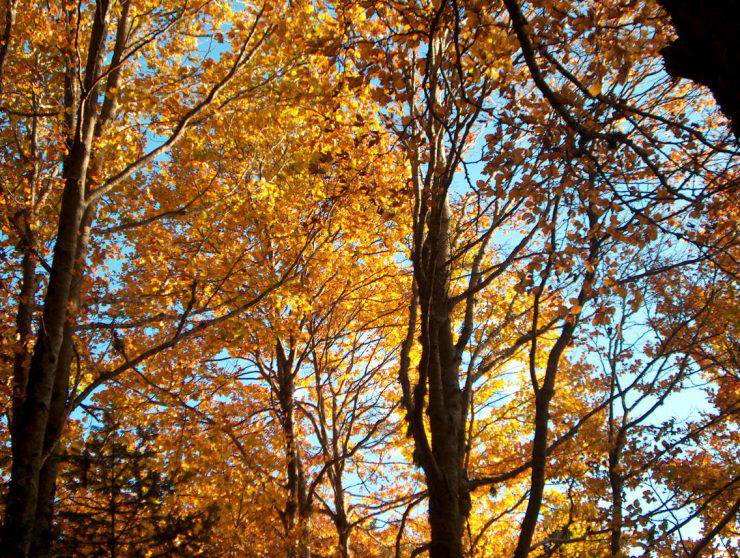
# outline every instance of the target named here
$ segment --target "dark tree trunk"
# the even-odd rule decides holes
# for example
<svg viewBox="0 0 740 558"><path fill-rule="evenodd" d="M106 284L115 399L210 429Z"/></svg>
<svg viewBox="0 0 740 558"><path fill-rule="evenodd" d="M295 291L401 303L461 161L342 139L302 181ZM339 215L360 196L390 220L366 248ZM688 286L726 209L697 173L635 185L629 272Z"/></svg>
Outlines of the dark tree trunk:
<svg viewBox="0 0 740 558"><path fill-rule="evenodd" d="M32 548L32 555L40 558L50 556L51 550L55 492L59 465L59 455L58 444L62 434L68 413L67 407L71 369L74 356L74 335L75 315L81 304L82 284L84 277L92 224L96 218L97 203L86 204L81 221L77 243L76 256L68 304L69 316L65 325L52 395L50 412L44 446L44 455L48 457L41 470ZM115 117L117 110L116 94L109 94L120 86L120 63L130 27L129 22L130 2L125 0L117 27L116 42L111 63L113 70L109 76L106 87L106 95L99 117L95 120L93 139L102 136L106 125ZM98 162L91 157L90 165L95 169ZM74 106L74 99L66 101L69 106Z"/></svg>
<svg viewBox="0 0 740 558"><path fill-rule="evenodd" d="M566 347L571 341L575 328L576 316L568 319L549 354L542 386L536 390L535 403L535 425L532 450L530 492L528 503L521 526L518 542L514 554L514 558L525 558L529 555L530 549L536 528L542 503L546 479L547 460L548 452L549 406L555 392L555 383L561 357ZM583 305L587 293L593 280L593 273L587 273L586 280L579 296L579 304Z"/></svg>
<svg viewBox="0 0 740 558"><path fill-rule="evenodd" d="M310 558L310 508L308 504L305 478L300 451L295 429L295 387L293 365L294 355L292 349L288 355L279 340L276 345L278 401L279 405L280 423L284 438L286 462L286 479L287 501L283 514L286 533L289 546L288 553L289 558Z"/></svg>
<svg viewBox="0 0 740 558"><path fill-rule="evenodd" d="M610 555L613 557L621 556L621 540L623 520L623 480L617 469L618 461L613 460L610 453L609 476L612 500L612 509L610 525Z"/></svg>
<svg viewBox="0 0 740 558"><path fill-rule="evenodd" d="M44 456L47 456L41 470L32 548L32 556L41 558L49 556L51 551L53 514L56 483L59 466L59 456L58 445L66 420L71 368L74 355L74 333L75 315L80 305L84 267L87 255L91 227L95 214L95 206L88 206L83 214L80 234L78 238L77 255L70 292L69 317L65 325L62 344L60 351L51 401L44 445Z"/></svg>
<svg viewBox="0 0 740 558"><path fill-rule="evenodd" d="M22 271L21 286L19 294L18 308L16 316L16 342L13 367L12 413L10 431L13 432L17 427L17 420L25 398L28 380L28 372L30 356L29 346L32 336L33 305L38 285L36 274L36 258L34 253L33 232L28 222L28 217L25 213L20 215L17 223L22 235L17 247L22 254L21 267Z"/></svg>
<svg viewBox="0 0 740 558"><path fill-rule="evenodd" d="M740 4L735 0L705 0L701 2L694 0L658 0L668 13L679 37L662 51L668 73L675 77L683 77L709 87L722 111L731 120L733 133L740 139L740 48L740 34L736 31L740 20Z"/></svg>
<svg viewBox="0 0 740 558"><path fill-rule="evenodd" d="M56 238L47 290L43 303L42 319L29 368L25 397L18 411L12 436L12 466L4 520L3 557L24 557L28 555L35 530L34 526L46 443L53 396L68 319L85 204L85 190L97 109L97 83L106 33L109 4L107 0L100 0L96 5L96 12L91 31L83 88L84 98L68 155L64 163L64 175L65 183L58 220Z"/></svg>
<svg viewBox="0 0 740 558"><path fill-rule="evenodd" d="M546 479L547 458L548 454L549 406L555 392L555 384L561 358L565 349L572 340L579 314L575 314L567 319L557 339L549 353L542 385L536 389L535 400L535 426L533 444L529 502L523 518L518 541L514 554L514 558L526 558L529 554L537 524L542 503ZM586 273L577 303L582 307L589 295L595 274L591 271ZM598 244L591 240L590 262L594 260Z"/></svg>
<svg viewBox="0 0 740 558"><path fill-rule="evenodd" d="M602 240L592 235L589 239L589 250L586 269L577 299L578 310L571 314L565 319L559 335L549 352L541 386L539 384L533 369L532 378L535 395L535 425L532 450L530 492L527 508L521 525L519 538L514 554L514 558L525 558L529 555L541 508L546 480L546 472L548 457L549 410L551 401L555 393L556 381L562 355L573 339L582 308L593 295L592 290L595 277L595 268ZM590 230L595 230L597 215L589 207L588 214ZM554 240L551 248L555 250Z"/></svg>
<svg viewBox="0 0 740 558"><path fill-rule="evenodd" d="M431 558L461 558L463 554L463 529L470 507L470 499L464 467L465 411L458 377L461 361L454 342L451 317L452 307L449 297L450 272L449 267L449 210L444 189L438 188L427 223L428 232L423 245L416 278L419 292L422 354L420 364L420 376L427 382L429 398L427 409L431 438L431 448L424 450L422 437L423 421L417 420L414 435L417 446L417 458L425 474L429 495L429 520L431 531L429 554Z"/></svg>
<svg viewBox="0 0 740 558"><path fill-rule="evenodd" d="M3 83L5 64L10 46L14 24L15 24L17 0L7 0L5 7L5 18L2 34L0 37L0 94L3 90Z"/></svg>
<svg viewBox="0 0 740 558"><path fill-rule="evenodd" d="M51 556L53 533L54 500L56 489L56 484L61 458L59 448L55 447L45 461L42 467L39 481L38 498L32 538L30 555L34 558L47 558Z"/></svg>
<svg viewBox="0 0 740 558"><path fill-rule="evenodd" d="M515 558L526 558L529 554L529 550L536 527L542 502L545 483L545 476L547 456L547 446L549 419L549 405L551 396L541 389L538 393L535 408L535 429L532 453L531 489L528 504L520 530L520 535L517 547L514 554Z"/></svg>
<svg viewBox="0 0 740 558"><path fill-rule="evenodd" d="M343 483L344 463L337 450L336 443L333 448L334 451L330 458L335 461L329 472L329 477L333 495L334 505L334 511L332 517L337 535L339 554L340 558L351 558L353 555L350 545L350 539L353 526L348 519Z"/></svg>
<svg viewBox="0 0 740 558"><path fill-rule="evenodd" d="M65 186L52 267L44 306L43 317L30 366L26 394L15 421L16 427L13 433L11 477L5 512L4 555L9 556L26 556L30 545L33 528L47 425L59 354L62 343L76 250L77 234L82 214L82 185L78 179L69 177ZM84 151L75 155L86 158Z"/></svg>
<svg viewBox="0 0 740 558"><path fill-rule="evenodd" d="M353 555L350 546L351 526L347 520L344 510L338 511L338 513L334 520L338 538L338 546L340 558L351 558Z"/></svg>
<svg viewBox="0 0 740 558"><path fill-rule="evenodd" d="M613 411L610 407L610 425L609 438L610 448L608 456L608 476L611 493L610 544L610 555L614 558L622 555L621 550L621 541L624 519L624 478L621 468L622 453L624 448L626 435L625 422L627 418L622 417L622 424L614 434L614 420Z"/></svg>

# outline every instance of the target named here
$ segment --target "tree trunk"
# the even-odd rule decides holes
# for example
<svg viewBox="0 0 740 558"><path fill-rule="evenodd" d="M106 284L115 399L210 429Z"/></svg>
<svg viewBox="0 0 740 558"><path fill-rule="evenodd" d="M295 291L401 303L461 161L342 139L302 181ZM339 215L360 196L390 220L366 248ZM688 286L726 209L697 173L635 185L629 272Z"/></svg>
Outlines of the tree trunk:
<svg viewBox="0 0 740 558"><path fill-rule="evenodd" d="M464 467L465 414L458 377L461 362L453 340L451 313L452 307L449 298L450 271L449 266L449 211L445 189L437 186L427 224L427 233L421 253L420 272L416 276L419 289L422 354L420 364L420 376L426 379L429 391L427 411L431 436L431 452L416 452L426 477L429 496L429 520L431 531L429 554L431 558L461 558L463 554L463 534L465 521L470 509L470 499ZM418 430L424 426L417 424L416 440L419 447L423 433Z"/></svg>
<svg viewBox="0 0 740 558"><path fill-rule="evenodd" d="M74 353L74 341L75 317L81 301L83 274L88 250L91 226L95 216L95 206L88 206L83 214L80 234L78 238L77 255L70 294L69 311L70 315L65 325L62 344L60 350L51 401L44 445L44 454L47 458L40 472L39 490L32 546L32 556L41 558L49 556L51 551L52 531L56 482L59 468L59 454L58 445L66 421L71 369Z"/></svg>
<svg viewBox="0 0 740 558"><path fill-rule="evenodd" d="M59 448L55 447L42 466L39 482L38 498L34 523L30 555L34 558L47 558L51 556L53 533L54 502L56 487L56 483L61 457Z"/></svg>
<svg viewBox="0 0 740 558"><path fill-rule="evenodd" d="M33 232L29 225L27 216L20 215L18 226L22 232L22 237L18 245L18 250L23 254L21 263L22 275L18 306L16 317L16 341L13 370L12 418L10 428L11 432L18 428L16 424L26 395L30 354L29 347L32 331L33 308L38 282L36 276L36 261L32 239Z"/></svg>
<svg viewBox="0 0 740 558"><path fill-rule="evenodd" d="M97 203L85 205L77 241L76 255L68 306L69 316L65 324L62 344L59 355L44 446L44 455L48 457L41 470L32 549L32 555L36 557L50 557L51 549L55 491L60 459L58 445L66 421L68 410L67 405L72 361L74 357L74 343L75 317L81 303L82 285L84 276L92 226L97 212ZM130 27L129 23L130 1L124 1L117 27L116 42L111 63L113 70L109 76L106 87L106 95L98 118L89 120L88 126L93 129L90 145L93 139L101 137L107 124L115 117L117 111L116 90L120 83L120 64ZM90 165L96 172L99 162L90 155ZM68 99L65 103L70 107L74 106L74 99ZM101 18L105 21L105 13Z"/></svg>
<svg viewBox="0 0 740 558"><path fill-rule="evenodd" d="M443 483L437 482L428 483L429 493L429 521L431 529L431 537L429 549L429 558L459 558L463 556L462 536L465 517L461 510L458 496L453 490L449 490Z"/></svg>
<svg viewBox="0 0 740 558"><path fill-rule="evenodd" d="M548 356L544 379L541 387L536 386L535 405L535 428L533 441L530 492L529 500L521 526L518 542L514 554L514 558L526 558L529 554L530 548L536 528L541 507L546 479L549 418L549 406L555 391L555 383L561 357L566 347L571 341L576 326L577 314L567 320ZM593 274L589 271L578 299L582 306L593 279Z"/></svg>
<svg viewBox="0 0 740 558"><path fill-rule="evenodd" d="M334 504L335 511L332 518L337 534L339 556L342 558L351 558L353 554L350 547L350 539L352 526L348 520L345 500L344 496L343 475L344 462L339 458L338 452L335 451L333 455L335 462L329 475L333 494Z"/></svg>
<svg viewBox="0 0 740 558"><path fill-rule="evenodd" d="M42 320L30 364L25 398L18 412L15 431L13 433L11 478L6 502L3 544L3 557L24 557L28 555L33 537L38 495L53 393L69 312L70 296L72 291L85 203L85 190L97 109L97 83L106 33L109 4L107 0L96 2L96 11L91 33L83 87L86 97L80 110L77 126L64 167L65 183L58 220L56 240L47 290L43 304Z"/></svg>
<svg viewBox="0 0 740 558"><path fill-rule="evenodd" d="M287 500L284 512L284 522L289 546L288 551L289 558L310 558L310 506L308 505L305 479L299 447L295 430L295 387L293 369L293 352L286 354L281 342L277 341L276 347L278 399L280 410L280 423L285 443L286 467L286 480Z"/></svg>
<svg viewBox="0 0 740 558"><path fill-rule="evenodd" d="M609 469L608 471L612 500L610 526L610 553L611 557L621 556L621 539L623 523L623 502L624 480L619 470L622 446L623 431L618 433L617 445L610 450L609 455Z"/></svg>
<svg viewBox="0 0 740 558"><path fill-rule="evenodd" d="M26 556L30 545L36 506L45 437L59 354L62 343L73 270L76 253L77 235L82 214L82 185L79 179L71 175L67 180L63 196L53 261L44 306L42 322L31 361L25 398L19 410L13 435L11 477L5 512L4 556ZM78 151L75 156L85 158L87 153ZM81 167L80 161L74 167Z"/></svg>
<svg viewBox="0 0 740 558"><path fill-rule="evenodd" d="M623 519L623 495L622 482L618 475L610 481L612 494L612 513L610 529L610 555L613 557L621 556L621 539Z"/></svg>
<svg viewBox="0 0 740 558"><path fill-rule="evenodd" d="M677 39L662 50L668 73L673 76L686 78L709 87L721 109L731 122L731 126L736 138L740 139L740 80L737 69L740 65L740 40L737 33L737 21L740 14L736 0L707 0L703 2L692 0L657 0L669 14L677 33Z"/></svg>
<svg viewBox="0 0 740 558"><path fill-rule="evenodd" d="M531 488L528 504L520 530L520 535L517 547L514 554L515 558L526 558L529 554L529 550L536 526L542 501L545 483L545 475L547 456L547 444L549 417L549 407L550 397L541 389L537 395L535 415L535 429L532 452Z"/></svg>
<svg viewBox="0 0 740 558"><path fill-rule="evenodd" d="M350 540L351 530L349 526L345 523L336 525L338 536L338 542L339 554L341 558L352 558L353 554L350 548Z"/></svg>
<svg viewBox="0 0 740 558"><path fill-rule="evenodd" d="M0 38L0 93L2 93L3 89L5 63L10 47L12 33L15 22L17 0L7 0L5 7L5 20L2 35Z"/></svg>
<svg viewBox="0 0 740 558"><path fill-rule="evenodd" d="M571 312L565 320L559 335L549 352L541 387L533 371L532 378L535 395L535 426L532 451L531 479L529 500L521 526L518 542L514 554L514 558L526 558L529 554L541 507L546 480L549 417L549 405L555 393L556 380L561 358L566 348L571 343L583 307L592 295L591 291L595 276L595 265L601 242L593 236L589 240L588 262L592 267L584 273L580 291L577 297L577 311ZM594 230L596 223L596 215L590 208L588 213L590 230ZM555 249L555 241L551 248Z"/></svg>

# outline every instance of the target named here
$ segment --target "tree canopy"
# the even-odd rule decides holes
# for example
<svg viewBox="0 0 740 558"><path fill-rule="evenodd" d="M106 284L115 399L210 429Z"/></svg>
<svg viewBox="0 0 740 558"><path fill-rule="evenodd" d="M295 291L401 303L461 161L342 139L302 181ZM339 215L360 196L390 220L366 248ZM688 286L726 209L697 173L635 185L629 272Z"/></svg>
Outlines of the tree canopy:
<svg viewBox="0 0 740 558"><path fill-rule="evenodd" d="M4 512L0 556L395 557L737 556L738 470L737 194L740 174L731 69L734 40L714 2L703 27L675 2L651 0L520 0L284 1L3 0L0 18L0 476ZM718 57L704 67L693 40ZM725 30L709 43L702 42L712 21Z"/></svg>

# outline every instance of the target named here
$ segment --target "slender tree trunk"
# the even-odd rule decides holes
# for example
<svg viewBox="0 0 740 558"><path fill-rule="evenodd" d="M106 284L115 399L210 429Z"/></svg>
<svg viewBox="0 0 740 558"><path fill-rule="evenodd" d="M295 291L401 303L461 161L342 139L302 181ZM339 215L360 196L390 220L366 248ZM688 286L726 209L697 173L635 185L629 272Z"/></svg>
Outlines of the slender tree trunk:
<svg viewBox="0 0 740 558"><path fill-rule="evenodd" d="M621 556L621 539L624 520L623 521L624 493L624 478L620 470L620 464L624 445L625 431L620 427L615 440L610 440L612 446L609 452L608 459L608 474L612 499L610 525L610 555L613 557Z"/></svg>
<svg viewBox="0 0 740 558"><path fill-rule="evenodd" d="M12 36L13 27L15 23L17 0L6 0L3 29L0 38L0 94L3 90L3 82L6 59L10 48L10 44Z"/></svg>
<svg viewBox="0 0 740 558"><path fill-rule="evenodd" d="M289 547L288 552L289 558L310 558L310 512L308 504L305 479L300 451L295 430L295 387L293 369L293 353L286 355L281 342L277 341L276 347L278 382L278 400L280 408L280 422L285 442L286 466L286 487L288 496L284 513L284 520Z"/></svg>
<svg viewBox="0 0 740 558"><path fill-rule="evenodd" d="M337 530L339 554L341 558L352 558L353 554L351 551L350 545L351 527L345 522L343 523L335 524Z"/></svg>
<svg viewBox="0 0 740 558"><path fill-rule="evenodd" d="M616 557L621 555L621 540L623 521L623 482L621 476L614 470L610 463L610 473L609 471L612 502L612 511L610 529L610 556Z"/></svg>
<svg viewBox="0 0 740 558"><path fill-rule="evenodd" d="M435 408L430 403L429 412L434 461L436 465L429 472L425 471L429 495L429 519L431 530L430 558L458 558L463 556L463 540L464 526L470 507L469 496L464 475L462 456L458 442L460 424L459 419L460 408L453 404ZM434 390L430 390L430 400L434 397ZM452 371L448 369L445 373L449 376Z"/></svg>
<svg viewBox="0 0 740 558"><path fill-rule="evenodd" d="M73 350L72 335L73 324L69 323L66 327L65 336L60 354L56 379L52 394L49 418L44 445L44 453L45 459L39 475L39 486L36 511L31 549L31 555L35 558L45 558L50 556L51 549L55 494L61 455L59 442L66 417L67 407L66 407Z"/></svg>
<svg viewBox="0 0 740 558"><path fill-rule="evenodd" d="M109 519L108 532L109 530L107 544L109 552L109 558L116 558L117 554L117 536L116 532L117 510L116 499L119 493L119 489L116 476L116 444L111 444L110 463L110 477L111 481L110 486L108 511Z"/></svg>
<svg viewBox="0 0 740 558"><path fill-rule="evenodd" d="M526 558L529 554L529 550L536 527L543 498L547 457L547 449L549 417L549 404L551 395L540 389L536 397L535 416L535 429L532 452L532 465L530 485L531 486L528 504L520 530L520 535L517 547L514 554L515 558Z"/></svg>
<svg viewBox="0 0 740 558"><path fill-rule="evenodd" d="M703 537L696 544L689 555L689 558L698 558L703 555L712 541L727 525L736 520L737 516L740 511L740 499L737 499L734 504L711 530Z"/></svg>
<svg viewBox="0 0 740 558"><path fill-rule="evenodd" d="M567 320L549 354L542 386L536 389L535 402L535 427L532 452L532 461L529 500L521 526L519 539L514 554L514 558L526 558L529 554L530 548L536 528L541 507L546 479L548 437L549 421L549 406L555 391L555 383L561 357L566 347L570 342L576 327L577 315ZM589 271L578 299L582 307L593 279L593 274Z"/></svg>
<svg viewBox="0 0 740 558"><path fill-rule="evenodd" d="M66 415L66 406L71 364L72 342L72 335L65 333L65 337L60 355L56 379L52 395L49 420L44 445L44 451L45 459L39 475L39 486L31 549L31 555L35 558L45 558L50 556L51 548L55 491L60 462L60 450L58 442ZM71 330L71 324L66 327Z"/></svg>
<svg viewBox="0 0 740 558"><path fill-rule="evenodd" d="M53 518L56 481L61 460L60 448L56 447L46 459L40 473L38 497L30 555L34 558L47 558L51 556L53 533Z"/></svg>
<svg viewBox="0 0 740 558"><path fill-rule="evenodd" d="M76 256L68 307L70 315L65 325L62 344L59 356L44 447L44 455L48 457L41 470L32 549L33 557L50 557L51 549L55 491L60 459L58 444L66 421L68 411L67 404L72 361L74 357L74 341L75 317L81 303L82 287L91 235L91 228L96 216L98 206L94 203L85 206L77 242ZM101 137L107 124L115 118L118 108L116 90L119 86L121 77L120 64L130 28L129 22L130 4L129 0L124 0L120 17L117 26L116 41L111 64L112 71L106 85L106 94L99 117L95 120L93 128L93 139ZM99 166L99 162L91 157L90 165L94 169ZM74 98L65 101L70 107L74 106Z"/></svg>
<svg viewBox="0 0 740 558"><path fill-rule="evenodd" d="M31 354L31 345L33 337L33 325L35 301L39 284L36 272L38 259L36 234L33 226L37 201L37 192L39 169L37 148L38 136L38 125L37 120L34 116L32 124L32 136L30 154L33 164L28 182L30 191L28 206L18 211L14 218L19 237L16 250L22 255L21 266L21 283L18 295L18 307L16 315L16 340L13 368L12 414L9 426L12 444L13 438L12 433L17 427L17 420L26 395ZM10 2L8 9L14 12L15 8Z"/></svg>
<svg viewBox="0 0 740 558"><path fill-rule="evenodd" d="M335 462L329 475L332 488L335 511L332 518L337 534L339 556L342 558L351 558L354 554L351 550L350 541L352 526L348 520L347 513L346 504L344 496L343 475L344 464L335 445L332 457Z"/></svg>
<svg viewBox="0 0 740 558"><path fill-rule="evenodd" d="M565 320L559 335L549 352L542 385L538 386L538 381L534 373L532 379L535 392L535 426L532 453L530 496L520 530L518 542L514 554L514 558L526 558L529 554L541 507L546 480L547 456L550 403L555 393L556 380L561 358L566 348L571 343L583 307L592 295L591 291L595 276L595 268L601 241L595 237L589 239L589 252L587 262L591 265L591 269L585 272L580 291L577 297L577 311L571 313ZM590 231L595 229L597 216L590 208L588 212ZM551 249L556 249L554 240Z"/></svg>
<svg viewBox="0 0 740 558"><path fill-rule="evenodd" d="M16 315L16 342L13 369L13 388L12 403L11 432L17 428L17 421L25 398L27 386L30 355L29 347L32 331L33 306L38 284L36 276L36 259L33 253L32 236L33 232L27 222L27 218L23 218L19 226L23 232L23 238L19 241L18 249L23 254L21 265L22 273L17 314Z"/></svg>
<svg viewBox="0 0 740 558"><path fill-rule="evenodd" d="M453 39L441 22L453 14L449 11L440 8L437 19L430 23L423 75L424 106L408 103L412 121L407 132L415 141L407 147L415 196L413 218L413 242L411 252L413 268L413 298L418 300L418 321L421 356L418 367L418 378L412 386L408 369L410 365L409 354L415 333L417 305L413 302L410 313L410 328L402 346L399 375L408 425L408 435L414 439L414 462L423 470L428 494L428 517L431 533L428 549L430 558L462 558L464 548L464 528L471 506L465 459L468 391L460 386L462 355L472 333L472 313L475 302L474 296L467 297L464 320L456 340L453 319L455 304L451 298L450 286L452 271L448 194L470 130L458 120L449 119L449 82L444 80L447 70L445 56ZM478 273L471 268L471 286L477 279ZM478 113L473 109L471 123Z"/></svg>

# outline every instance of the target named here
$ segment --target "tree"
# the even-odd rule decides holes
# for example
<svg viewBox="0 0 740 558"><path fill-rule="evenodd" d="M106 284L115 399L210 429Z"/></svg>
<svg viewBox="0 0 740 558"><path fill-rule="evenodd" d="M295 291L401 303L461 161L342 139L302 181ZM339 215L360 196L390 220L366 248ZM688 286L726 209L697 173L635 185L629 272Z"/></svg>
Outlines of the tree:
<svg viewBox="0 0 740 558"><path fill-rule="evenodd" d="M48 176L32 174L30 183L21 179L7 192L9 224L22 228L10 233L22 257L16 302L19 343L15 349L13 439L14 456L6 516L10 553L26 554L33 538L40 545L33 553L46 553L57 459L54 454L68 414L100 386L143 361L216 324L244 312L287 279L300 263L300 254L280 275L243 289L227 315L214 315L214 308L196 307L197 278L178 277L189 284L169 300L173 311L157 313L169 317L158 339L151 339L134 355L111 327L98 328L111 337L91 336L81 352L74 342L82 312L110 310L104 293L94 302L84 297L97 288L104 292L109 285L97 266L120 265L120 246L105 238L145 226L171 213L131 221L141 195L133 178L166 164L168 154L177 162L177 147L213 117L246 97L235 91L261 91L287 68L297 64L291 44L272 41L276 21L281 21L281 31L290 33L288 22L301 27L300 17L284 20L278 7L255 6L235 13L222 6L173 7L154 10L128 2L61 7L64 34L31 34L28 40L52 55L39 61L7 96L15 103L7 111L10 132L29 129L30 156L20 144L21 157L36 169L50 168ZM94 362L100 350L110 350L120 361L106 370L83 371L79 365L73 377L72 361L82 353ZM50 84L46 98L32 101L30 112L24 109L26 89L33 100L34 71L45 72ZM230 48L220 58L209 55L192 37L202 31L213 45L229 38ZM61 199L58 216L53 204L44 237L36 238L35 221L43 203L54 203ZM198 214L210 206L198 204L207 195L197 189L186 209L174 208L175 214ZM30 15L54 26L59 6L34 9ZM46 290L36 312L37 264L48 272ZM49 135L51 152L37 152L40 130ZM270 77L252 72L257 57L275 73ZM53 242L54 254L50 263L39 259L39 250ZM153 113L159 96L167 99L165 112ZM77 67L77 50L85 50L85 68ZM60 190L56 175L61 167L65 182ZM154 135L163 139L157 146L148 145ZM112 226L95 228L95 220ZM224 25L231 26L227 34L218 30ZM54 66L55 56L67 64ZM172 57L163 60L160 47ZM7 61L23 66L24 59ZM12 206L20 198L20 210Z"/></svg>
<svg viewBox="0 0 740 558"><path fill-rule="evenodd" d="M63 511L60 515L54 551L57 556L193 556L202 554L214 521L215 510L196 511L166 509L163 501L176 495L190 475L181 470L162 470L163 464L158 462L156 449L157 433L151 426L145 430L138 428L129 433L122 429L116 409L102 409L100 424L91 428L90 434L78 451L63 456L61 487L65 500Z"/></svg>
<svg viewBox="0 0 740 558"><path fill-rule="evenodd" d="M315 2L156 4L135 0L31 4L8 0L0 18L0 259L0 360L6 490L4 555L49 556L55 511L74 514L74 504L55 492L62 457L92 433L82 414L113 406L128 440L144 439L156 427L156 452L141 462L146 472L192 470L141 528L157 531L157 514L219 510L202 552L215 556L394 554L432 557L614 555L635 551L689 556L732 548L736 494L733 445L736 381L737 146L708 92L665 74L661 53L673 33L667 14L654 1L610 0ZM682 415L665 410L689 402L698 409ZM106 494L96 493L89 505L105 507Z"/></svg>
<svg viewBox="0 0 740 558"><path fill-rule="evenodd" d="M141 134L121 143L125 147L111 157L111 141L124 130L118 125L121 114L134 119L142 107L135 101L121 107L121 92L136 83L126 68L156 54L156 41L168 43L173 53L187 53L188 41L183 30L213 23L203 9L177 8L140 12L140 8L126 1L115 7L106 1L94 3L34 10L33 17L45 18L49 25L56 20L64 31L58 35L30 34L31 45L53 37L42 71L56 58L61 71L49 71L50 95L40 103L53 105L47 129L58 138L52 164L61 169L62 188L57 188L59 203L54 236L54 252L48 268L48 281L39 312L41 325L33 342L28 342L31 303L35 284L34 240L27 238L20 242L25 268L20 289L18 330L22 343L17 353L14 381L15 398L12 425L13 466L5 516L4 541L7 555L26 555L33 541L41 545L33 553L46 554L46 543L57 463L56 457L50 458L64 424L71 363L74 357L74 317L81 302L83 280L86 276L92 226L101 200L112 196L125 181L180 140L254 54L259 44L260 15L254 18L251 33L245 33L233 57L223 57L224 70L198 99L181 109L179 101L171 102L173 125L162 131L166 139L158 146L148 150ZM35 179L28 184L30 209L24 212L33 216L39 199L54 193L57 178L43 184L40 197ZM31 155L35 154L38 102L31 107ZM6 94L17 99L26 84L21 80L17 90ZM171 73L166 69L153 80L169 81ZM28 366L22 347L29 344ZM173 100L187 90L173 90ZM20 126L25 126L28 120L22 112ZM30 223L24 224L21 234L29 232ZM16 118L12 109L6 113L11 121Z"/></svg>
<svg viewBox="0 0 740 558"><path fill-rule="evenodd" d="M528 348L531 387L535 400L529 498L515 556L529 555L542 502L549 449L549 414L564 353L574 342L586 308L598 308L599 295L617 287L611 278L618 258L630 257L666 227L669 214L675 216L720 193L728 182L714 174L725 166L726 138L703 144L718 166L704 175L706 187L699 193L681 189L682 164L664 157L660 134L684 134L678 111L685 110L686 97L672 104L661 101L659 89L667 95L676 86L666 83L638 100L638 83L651 77L659 39L611 24L626 17L652 22L654 6L592 6L571 12L549 3L528 5L505 1L502 6L455 2L367 7L366 35L357 30L352 37L368 75L378 80L378 98L388 101L387 124L397 134L410 162L415 199L411 253L419 315L418 335L422 353L414 383L405 358L401 376L415 460L424 471L429 494L430 556L460 556L463 552L463 526L470 510L469 472L464 462L471 375L461 371L476 316L475 297L504 272L520 274L517 290L526 296L531 309L524 332L510 350ZM491 179L455 185L455 173L473 168L465 159L489 124L483 174ZM455 197L478 199L480 213L467 221L453 210ZM673 155L686 162L693 158L694 144L679 141ZM487 245L505 230L517 240L497 246L494 260ZM418 332L411 327L404 349L408 353ZM459 242L459 232L466 225L471 229L466 243ZM622 117L626 125L619 131L613 123ZM350 4L347 13L357 16L359 7ZM614 39L624 31L630 44ZM550 336L544 347L537 341L545 333ZM645 56L638 61L628 53L637 51ZM667 233L681 237L682 232L674 228ZM411 324L418 312L413 305Z"/></svg>
<svg viewBox="0 0 740 558"><path fill-rule="evenodd" d="M679 37L663 49L662 53L665 59L667 71L673 76L686 78L709 87L718 103L731 122L735 136L740 138L740 101L737 94L738 86L736 75L733 69L738 63L738 41L731 22L737 14L737 7L732 2L716 1L704 4L699 12L690 2L679 0L660 0L660 4L670 15L671 19Z"/></svg>

